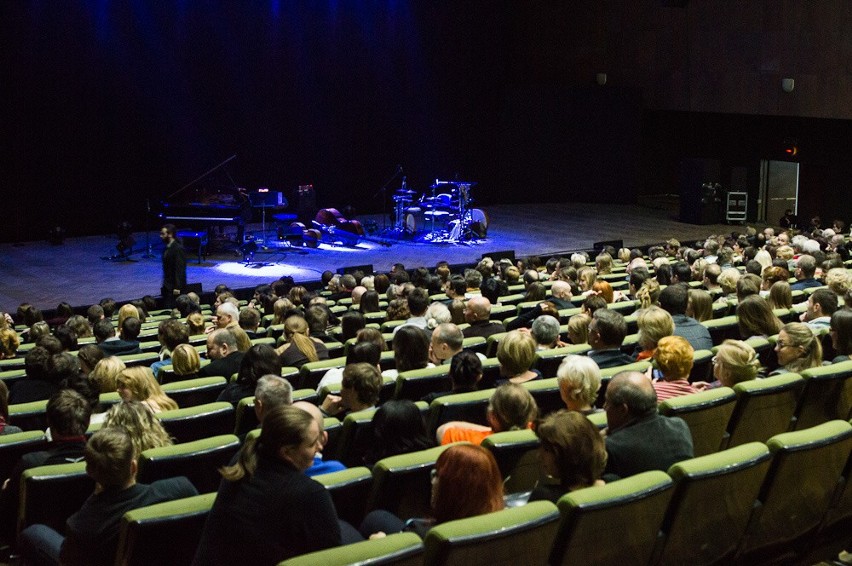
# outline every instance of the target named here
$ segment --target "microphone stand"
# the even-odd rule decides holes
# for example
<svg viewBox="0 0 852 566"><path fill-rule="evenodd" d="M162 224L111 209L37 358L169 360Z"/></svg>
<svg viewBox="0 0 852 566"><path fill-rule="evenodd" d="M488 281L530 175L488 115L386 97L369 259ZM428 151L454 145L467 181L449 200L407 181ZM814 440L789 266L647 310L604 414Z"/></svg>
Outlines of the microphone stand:
<svg viewBox="0 0 852 566"><path fill-rule="evenodd" d="M146 246L146 253L140 257L147 259L151 259L155 257L152 252L152 247L150 241L150 217L151 213L150 200L146 198L146 207L145 224Z"/></svg>
<svg viewBox="0 0 852 566"><path fill-rule="evenodd" d="M402 166L398 165L395 172L381 187L372 197L374 200L380 193L382 196L382 216L383 220L382 229L383 232L387 230L387 208L386 189L395 178L403 172Z"/></svg>

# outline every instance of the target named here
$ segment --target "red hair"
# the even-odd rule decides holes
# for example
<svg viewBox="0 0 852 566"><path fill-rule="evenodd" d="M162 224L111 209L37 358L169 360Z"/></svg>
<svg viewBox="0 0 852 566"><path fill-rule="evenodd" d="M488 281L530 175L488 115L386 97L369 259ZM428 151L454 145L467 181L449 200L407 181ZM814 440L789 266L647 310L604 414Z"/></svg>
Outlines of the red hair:
<svg viewBox="0 0 852 566"><path fill-rule="evenodd" d="M438 523L480 515L504 509L502 476L493 455L486 449L476 445L466 444L458 444L450 447L438 457L435 467L437 480L436 495L433 499L435 519Z"/></svg>
<svg viewBox="0 0 852 566"><path fill-rule="evenodd" d="M595 282L592 287L592 290L597 294L601 296L605 299L607 303L612 303L614 300L614 292L612 287L610 283L604 280L600 280Z"/></svg>

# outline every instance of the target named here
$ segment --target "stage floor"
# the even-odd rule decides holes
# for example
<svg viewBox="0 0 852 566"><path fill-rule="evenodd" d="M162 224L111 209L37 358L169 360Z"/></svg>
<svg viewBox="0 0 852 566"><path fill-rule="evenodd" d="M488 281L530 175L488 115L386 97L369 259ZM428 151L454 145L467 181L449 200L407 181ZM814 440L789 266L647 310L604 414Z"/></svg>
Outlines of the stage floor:
<svg viewBox="0 0 852 566"><path fill-rule="evenodd" d="M417 243L404 240L385 240L390 246L368 239L355 248L323 245L316 249L273 249L255 254L255 261L266 262L265 266L245 266L234 252L223 251L211 253L201 264L190 253L188 267L188 282L201 283L205 292L222 283L234 288L251 287L289 274L298 282L317 281L324 270L348 266L372 264L377 271L387 271L397 261L409 268L420 266L432 267L441 259L453 264L473 263L489 252L511 250L519 257L535 254L548 255L592 248L593 242L620 239L629 247L660 242L671 237L685 241L703 238L712 233L725 233L742 228L723 225L690 225L673 220L669 212L632 205L610 205L575 203L501 205L488 207L489 226L487 239L478 243L462 244ZM53 309L62 300L76 306L90 305L109 295L119 301L137 298L147 294L158 295L162 278L160 256L162 248L157 232L151 231L154 258L144 258L145 233L136 234L133 262L113 262L100 259L115 254L115 235L70 238L57 247L41 241L0 245L0 310L14 311L21 302L29 302L41 309ZM274 239L274 227L267 226L269 238ZM260 231L260 224L248 228Z"/></svg>

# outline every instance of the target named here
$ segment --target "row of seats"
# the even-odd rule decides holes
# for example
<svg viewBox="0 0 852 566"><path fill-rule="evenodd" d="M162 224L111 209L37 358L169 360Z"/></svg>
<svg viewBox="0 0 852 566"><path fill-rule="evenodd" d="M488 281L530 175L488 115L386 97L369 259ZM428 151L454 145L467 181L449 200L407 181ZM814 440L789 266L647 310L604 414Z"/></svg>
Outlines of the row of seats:
<svg viewBox="0 0 852 566"><path fill-rule="evenodd" d="M761 563L768 560L792 561L815 551L814 557L828 557L850 542L852 519L852 489L849 485L852 462L852 424L837 419L809 429L772 436L766 444L754 442L675 464L666 473L654 471L564 495L555 506L549 502L536 502L486 515L445 523L430 530L423 541L409 533L300 556L283 563L290 565L370 563L395 564L565 564L591 558L596 564L660 564ZM341 518L357 524L368 509L384 508L404 518L427 515L429 506L429 474L444 446L380 461L371 473L367 468L353 468L315 478L328 488ZM205 518L216 496L208 494L134 510L123 517L118 559L121 564L187 564L193 555ZM34 469L26 472L22 494L25 499L39 497L50 510L59 492L66 498L77 491L63 476L85 476L80 463ZM28 515L23 521L49 521L50 517ZM81 494L92 488L79 481Z"/></svg>

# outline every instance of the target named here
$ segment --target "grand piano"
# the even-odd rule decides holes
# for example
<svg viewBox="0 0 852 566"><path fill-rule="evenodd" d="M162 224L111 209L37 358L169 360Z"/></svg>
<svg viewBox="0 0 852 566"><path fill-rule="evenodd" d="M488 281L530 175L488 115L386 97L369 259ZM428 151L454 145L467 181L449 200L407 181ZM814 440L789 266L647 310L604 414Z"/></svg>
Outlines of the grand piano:
<svg viewBox="0 0 852 566"><path fill-rule="evenodd" d="M173 223L180 229L206 230L210 231L215 227L236 226L237 234L236 241L237 247L243 243L245 224L251 220L251 204L245 191L238 188L225 167L237 156L232 156L161 201L158 216L163 223Z"/></svg>

